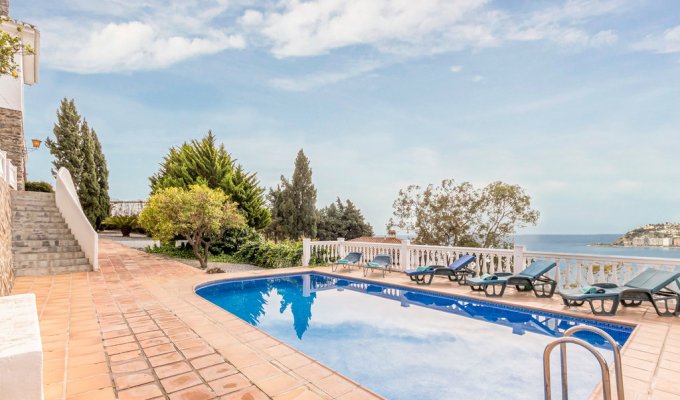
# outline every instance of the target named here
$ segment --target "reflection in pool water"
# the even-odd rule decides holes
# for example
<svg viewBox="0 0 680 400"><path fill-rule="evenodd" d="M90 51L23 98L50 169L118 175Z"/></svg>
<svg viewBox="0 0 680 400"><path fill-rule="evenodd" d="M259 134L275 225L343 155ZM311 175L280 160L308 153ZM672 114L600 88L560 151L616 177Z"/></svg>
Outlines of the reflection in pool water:
<svg viewBox="0 0 680 400"><path fill-rule="evenodd" d="M451 296L433 294L350 279L343 279L316 273L220 282L197 288L197 294L389 399L498 398L521 399L542 398L542 354L544 347L571 327L584 323L604 329L622 345L633 331L631 327L596 322ZM595 360L581 349L570 349L570 398L586 398L598 381ZM593 334L579 332L578 336L599 347L611 359L606 343Z"/></svg>

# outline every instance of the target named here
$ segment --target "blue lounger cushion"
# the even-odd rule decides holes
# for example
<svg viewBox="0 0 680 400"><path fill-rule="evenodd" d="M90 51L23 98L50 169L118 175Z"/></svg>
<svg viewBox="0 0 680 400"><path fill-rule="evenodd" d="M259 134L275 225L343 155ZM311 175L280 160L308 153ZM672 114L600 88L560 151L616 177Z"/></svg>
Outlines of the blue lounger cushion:
<svg viewBox="0 0 680 400"><path fill-rule="evenodd" d="M337 264L349 264L350 262L349 260L345 259L340 259L334 262Z"/></svg>
<svg viewBox="0 0 680 400"><path fill-rule="evenodd" d="M484 275L477 277L467 279L466 282L469 285L477 285L498 284L505 284L507 280L510 275L506 276L499 276L495 274L491 275L487 274L488 275L485 280Z"/></svg>
<svg viewBox="0 0 680 400"><path fill-rule="evenodd" d="M602 294L606 293L606 290L604 288L589 286L590 287L585 287L581 288L581 292L584 294Z"/></svg>
<svg viewBox="0 0 680 400"><path fill-rule="evenodd" d="M383 254L382 254L375 256L372 261L366 263L365 267L363 268L373 268L388 269L392 262L391 256Z"/></svg>
<svg viewBox="0 0 680 400"><path fill-rule="evenodd" d="M449 274L463 269L475 261L475 257L470 255L463 255L453 262L447 266L439 266L435 265L427 266L420 266L416 268L403 271L409 276L414 275L421 275L438 274L443 275L447 272Z"/></svg>

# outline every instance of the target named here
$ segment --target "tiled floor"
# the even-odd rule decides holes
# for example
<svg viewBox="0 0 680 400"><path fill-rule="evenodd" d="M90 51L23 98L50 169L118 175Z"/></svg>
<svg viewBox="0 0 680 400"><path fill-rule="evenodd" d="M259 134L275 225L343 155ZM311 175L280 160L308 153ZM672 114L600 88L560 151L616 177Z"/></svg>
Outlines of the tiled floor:
<svg viewBox="0 0 680 400"><path fill-rule="evenodd" d="M46 399L251 399L371 399L377 396L194 294L192 289L197 283L222 278L226 275L209 275L180 263L157 258L103 239L100 243L100 272L40 277L17 278L13 294L32 292L37 296L44 351L44 378ZM645 306L635 309L625 309L612 320L638 324L637 328L623 350L626 399L680 399L680 318L659 318ZM525 294L505 296L503 302L560 312L586 314L585 309L574 311L565 309L558 300L537 299ZM474 297L478 295L445 280L437 280L427 289ZM375 280L413 287L402 274L393 273L384 279L376 273ZM243 271L228 276L250 276L288 271ZM340 274L359 276L357 270Z"/></svg>

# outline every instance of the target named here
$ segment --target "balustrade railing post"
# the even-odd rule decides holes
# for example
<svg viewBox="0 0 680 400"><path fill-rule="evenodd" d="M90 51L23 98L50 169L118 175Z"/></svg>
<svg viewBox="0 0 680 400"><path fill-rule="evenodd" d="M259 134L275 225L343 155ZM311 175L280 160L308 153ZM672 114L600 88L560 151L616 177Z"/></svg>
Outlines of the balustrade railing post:
<svg viewBox="0 0 680 400"><path fill-rule="evenodd" d="M303 238L303 247L302 262L302 266L304 267L308 267L309 265L310 260L311 256L311 239L309 238Z"/></svg>
<svg viewBox="0 0 680 400"><path fill-rule="evenodd" d="M406 239L402 239L399 254L400 259L399 263L400 265L400 269L403 271L410 268L410 261L409 252L410 240Z"/></svg>
<svg viewBox="0 0 680 400"><path fill-rule="evenodd" d="M522 245L515 245L513 255L513 273L516 274L524 270L526 265L524 253L526 252L526 246Z"/></svg>
<svg viewBox="0 0 680 400"><path fill-rule="evenodd" d="M346 256L345 245L345 239L343 238L337 238L338 245L337 248L337 258L340 259L345 257Z"/></svg>

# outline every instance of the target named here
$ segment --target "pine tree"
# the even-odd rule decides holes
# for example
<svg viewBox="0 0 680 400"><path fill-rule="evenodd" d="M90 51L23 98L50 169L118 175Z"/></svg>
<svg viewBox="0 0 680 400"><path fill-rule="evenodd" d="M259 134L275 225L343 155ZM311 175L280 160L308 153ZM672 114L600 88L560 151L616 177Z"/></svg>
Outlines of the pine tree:
<svg viewBox="0 0 680 400"><path fill-rule="evenodd" d="M101 226L102 221L109 216L110 204L109 189L109 185L108 181L109 173L105 156L103 152L101 144L94 129L91 129L91 134L94 145L94 158L99 189L99 194L97 218L97 226Z"/></svg>
<svg viewBox="0 0 680 400"><path fill-rule="evenodd" d="M340 237L344 238L348 240L363 236L373 236L373 231L372 226L366 222L361 212L348 198L344 204L338 197L335 202L320 210L319 214L318 233L319 240L334 240Z"/></svg>
<svg viewBox="0 0 680 400"><path fill-rule="evenodd" d="M82 140L81 144L82 156L82 168L79 182L77 188L79 198L83 211L92 225L96 228L100 210L100 188L97 176L97 167L95 161L95 145L92 133L85 119L81 126L81 136Z"/></svg>
<svg viewBox="0 0 680 400"><path fill-rule="evenodd" d="M210 130L204 138L184 144L177 148L173 147L164 158L159 171L150 178L152 194L161 189L169 187L180 187L185 189L194 184L204 184L213 189L219 188L238 204L238 208L243 212L249 226L260 230L270 223L270 214L265 204L264 189L260 187L255 173L248 173L239 165L232 158L223 145L217 146L215 137Z"/></svg>
<svg viewBox="0 0 680 400"><path fill-rule="evenodd" d="M53 172L55 176L59 169L63 167L69 170L76 186L78 185L82 168L81 133L81 119L78 113L73 98L69 101L65 97L61 102L59 110L57 112L57 121L53 129L55 140L48 138L45 143L54 157L53 164L54 168Z"/></svg>
<svg viewBox="0 0 680 400"><path fill-rule="evenodd" d="M282 176L281 183L276 190L272 189L269 194L269 199L272 210L273 220L268 233L276 239L298 239L303 236L312 238L316 236L318 218L316 208L316 189L312 182L312 173L309 160L301 149L296 157L294 173L290 182Z"/></svg>

